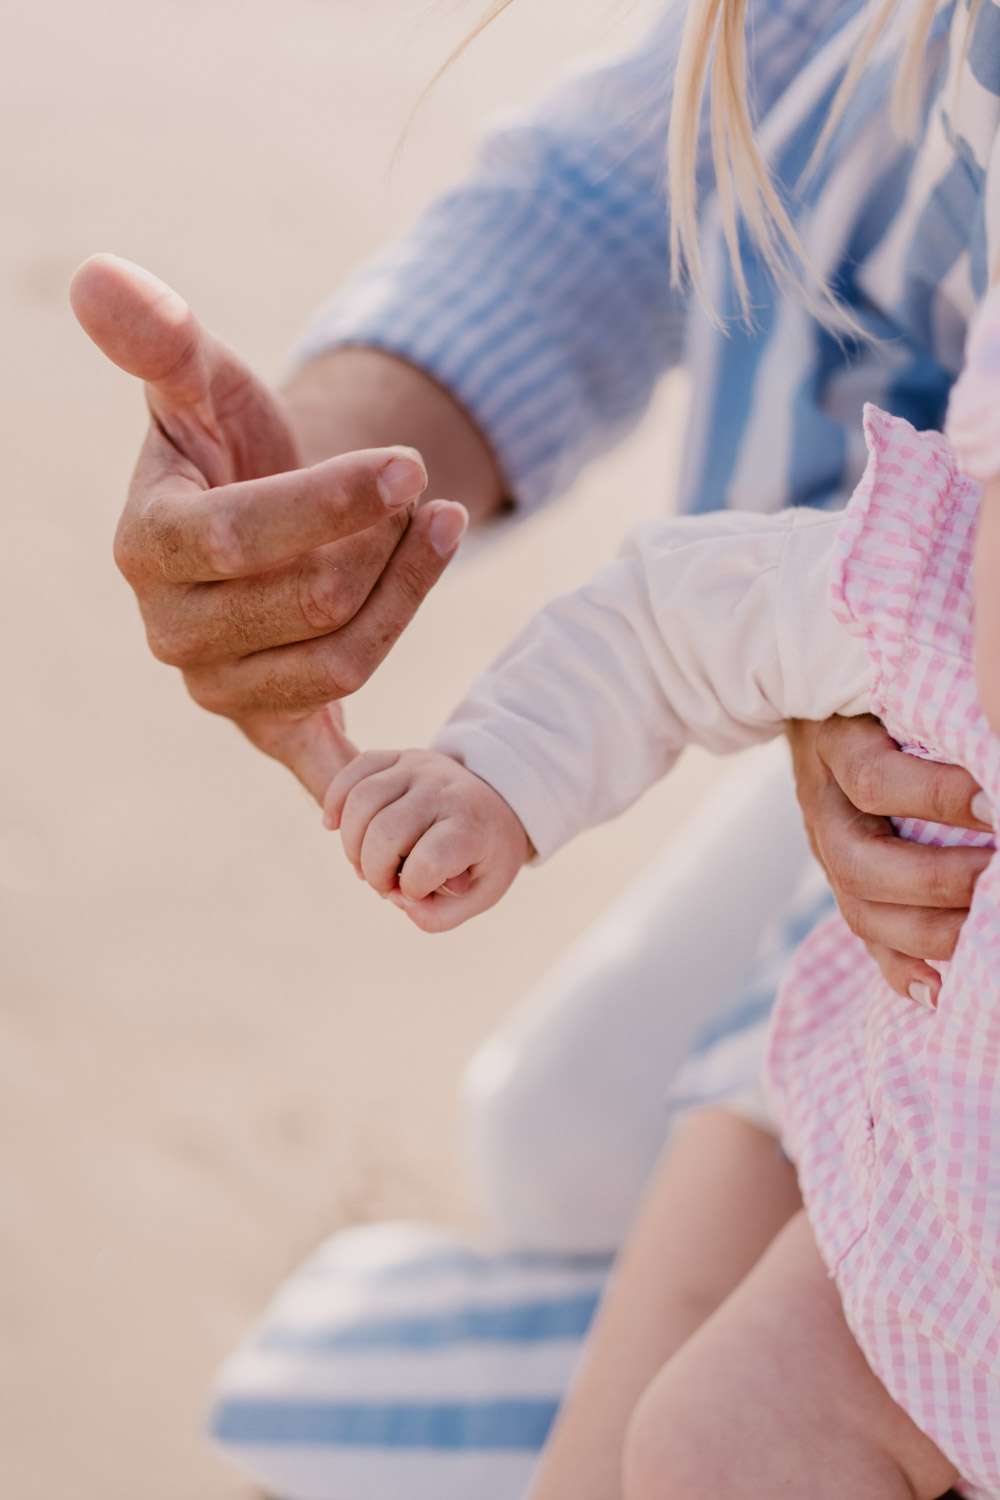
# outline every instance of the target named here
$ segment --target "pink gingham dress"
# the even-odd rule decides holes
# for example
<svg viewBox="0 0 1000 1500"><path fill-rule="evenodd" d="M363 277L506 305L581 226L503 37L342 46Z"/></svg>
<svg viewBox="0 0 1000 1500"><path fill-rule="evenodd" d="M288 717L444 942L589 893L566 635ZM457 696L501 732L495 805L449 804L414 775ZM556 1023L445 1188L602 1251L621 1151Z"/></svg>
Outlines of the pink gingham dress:
<svg viewBox="0 0 1000 1500"><path fill-rule="evenodd" d="M819 1250L837 1283L848 1323L872 1368L894 1398L963 1475L963 1495L1000 1500L1000 863L996 859L980 880L935 1012L894 994L840 916L819 927L798 953L776 1008L768 1059L768 1081L788 1152L795 1161ZM867 407L868 467L844 518L833 588L835 612L847 627L865 640L874 667L873 710L904 750L925 758L964 765L1000 809L1000 747L978 705L973 671L971 561L980 486L959 473L947 439ZM897 825L902 836L929 844L991 843L985 836L910 819Z"/></svg>

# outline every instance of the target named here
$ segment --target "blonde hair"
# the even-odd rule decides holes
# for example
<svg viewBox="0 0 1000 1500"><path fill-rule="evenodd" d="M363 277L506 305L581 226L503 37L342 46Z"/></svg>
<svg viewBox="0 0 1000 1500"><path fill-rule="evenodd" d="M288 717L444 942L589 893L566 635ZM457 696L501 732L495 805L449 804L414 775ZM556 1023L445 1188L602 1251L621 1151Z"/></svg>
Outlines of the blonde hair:
<svg viewBox="0 0 1000 1500"><path fill-rule="evenodd" d="M708 293L699 239L696 169L702 113L708 93L711 146L723 236L730 260L743 322L753 324L753 310L740 248L741 217L774 281L806 303L826 327L867 338L809 259L756 142L749 104L746 41L748 0L689 0L676 70L668 134L667 168L670 209L670 278L676 286L687 280L716 324L723 324ZM925 55L936 12L947 0L914 0L913 9L905 8L909 28L892 96L891 122L902 139L913 139L918 127L923 95ZM853 55L806 170L806 179L822 158L877 47L900 8L900 0L871 0L871 18ZM436 74L430 86L512 4L514 0L493 0L486 14ZM964 55L982 0L969 0L963 47Z"/></svg>
<svg viewBox="0 0 1000 1500"><path fill-rule="evenodd" d="M711 144L721 221L743 319L752 322L752 308L739 245L739 222L741 215L763 260L776 281L806 301L826 325L859 332L825 280L813 268L755 141L749 105L746 54L747 0L690 0L678 60L668 135L671 276L675 285L687 278L705 306L714 314L707 291L698 233L696 167L702 111L708 92ZM924 58L933 22L942 0L916 0L892 98L892 122L902 138L914 138L919 121L923 90ZM806 176L819 163L876 48L898 9L898 0L876 0L870 20L855 51L807 167ZM981 0L970 0L964 44L967 49L971 27Z"/></svg>

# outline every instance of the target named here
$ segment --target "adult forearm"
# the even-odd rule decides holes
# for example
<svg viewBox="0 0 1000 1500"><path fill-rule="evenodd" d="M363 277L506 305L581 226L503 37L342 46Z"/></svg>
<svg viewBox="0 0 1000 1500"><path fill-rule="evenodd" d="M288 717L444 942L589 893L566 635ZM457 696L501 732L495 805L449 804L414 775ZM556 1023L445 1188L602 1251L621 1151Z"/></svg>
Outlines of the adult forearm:
<svg viewBox="0 0 1000 1500"><path fill-rule="evenodd" d="M404 361L376 348L340 348L309 361L287 384L284 393L291 423L299 442L305 463L314 463L342 452L391 444L407 444L420 450L430 474L426 497L460 500L477 522L494 514L505 504L505 486L499 466L484 436L464 408L429 375Z"/></svg>

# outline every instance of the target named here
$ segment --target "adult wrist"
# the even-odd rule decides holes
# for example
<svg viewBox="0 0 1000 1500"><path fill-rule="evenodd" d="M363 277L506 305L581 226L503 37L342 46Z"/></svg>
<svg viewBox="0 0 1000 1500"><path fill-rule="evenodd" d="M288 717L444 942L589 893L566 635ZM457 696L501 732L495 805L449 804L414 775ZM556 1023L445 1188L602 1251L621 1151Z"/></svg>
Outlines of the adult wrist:
<svg viewBox="0 0 1000 1500"><path fill-rule="evenodd" d="M287 413L305 463L316 463L337 453L378 446L402 444L419 449L429 470L428 498L445 497L462 501L475 519L485 519L505 504L505 487L499 467L487 441L462 405L430 375L395 355L371 346L342 346L308 360L289 380L283 392Z"/></svg>

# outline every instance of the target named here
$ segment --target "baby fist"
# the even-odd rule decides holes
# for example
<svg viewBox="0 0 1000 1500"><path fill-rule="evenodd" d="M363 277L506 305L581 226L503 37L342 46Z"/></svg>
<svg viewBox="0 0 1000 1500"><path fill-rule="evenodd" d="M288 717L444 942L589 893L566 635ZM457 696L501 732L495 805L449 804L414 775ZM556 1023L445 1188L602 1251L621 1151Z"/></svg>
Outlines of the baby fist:
<svg viewBox="0 0 1000 1500"><path fill-rule="evenodd" d="M324 825L340 830L344 850L359 876L406 913L417 926L427 932L447 931L491 907L500 899L532 852L526 832L510 806L492 787L450 757L435 751L367 752L356 757L331 783L324 802Z"/></svg>

